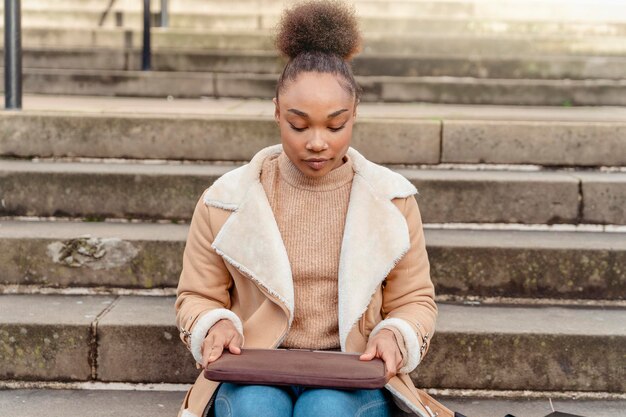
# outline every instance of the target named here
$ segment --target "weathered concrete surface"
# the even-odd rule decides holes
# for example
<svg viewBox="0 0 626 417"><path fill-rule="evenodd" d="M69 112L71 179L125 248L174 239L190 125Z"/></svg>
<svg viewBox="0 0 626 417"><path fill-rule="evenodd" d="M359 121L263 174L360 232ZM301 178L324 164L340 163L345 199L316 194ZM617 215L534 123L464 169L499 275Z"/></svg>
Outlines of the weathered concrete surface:
<svg viewBox="0 0 626 417"><path fill-rule="evenodd" d="M533 417L545 417L553 412L548 399L509 399L455 398L437 397L440 401L448 407L470 417L491 416L505 416L509 414L514 416ZM626 406L626 400L585 400L579 399L561 400L553 399L552 402L556 411L582 416L602 415L606 417L621 417Z"/></svg>
<svg viewBox="0 0 626 417"><path fill-rule="evenodd" d="M367 15L396 17L409 16L419 16L423 18L445 18L527 20L551 21L557 14L560 22L600 22L604 21L619 22L623 21L626 8L622 3L609 0L568 3L567 8L558 2L540 2L528 8L518 1L481 2L401 1L355 0L355 5L358 15L369 16ZM219 0L186 0L182 2L174 2L168 6L171 12L182 13L198 12L203 13L223 13L228 12L277 14L284 8L283 2L274 0L232 0L226 4ZM65 10L69 8L102 11L102 0L56 0L53 4L40 0L25 0L23 4L30 10ZM132 0L117 0L115 4L115 10L140 12L142 5ZM152 0L153 10L159 10L161 0Z"/></svg>
<svg viewBox="0 0 626 417"><path fill-rule="evenodd" d="M438 294L542 298L609 299L624 299L626 295L626 237L621 233L489 231L467 230L437 230L427 229L425 233L431 268L431 275Z"/></svg>
<svg viewBox="0 0 626 417"><path fill-rule="evenodd" d="M582 180L582 192L584 200L583 213L583 221L591 223L626 224L626 173L577 173L576 176Z"/></svg>
<svg viewBox="0 0 626 417"><path fill-rule="evenodd" d="M196 48L200 49L237 50L255 50L274 51L275 47L272 37L265 31L212 31L206 32L186 29L173 29L169 28L165 30L154 30L152 32L155 50L159 48L183 48L192 45ZM141 47L141 31L131 31L132 45L136 47Z"/></svg>
<svg viewBox="0 0 626 417"><path fill-rule="evenodd" d="M355 125L351 145L371 161L382 164L435 164L440 161L441 139L441 121L417 120L406 123L399 120L385 120L363 119L359 117Z"/></svg>
<svg viewBox="0 0 626 417"><path fill-rule="evenodd" d="M164 159L247 161L260 149L280 142L280 133L273 119L266 117L201 117L120 115L52 114L45 112L25 112L17 114L0 114L0 154L21 157L75 157ZM441 123L437 121L381 120L359 118L353 133L352 145L373 161L379 163L409 164L438 163L440 159Z"/></svg>
<svg viewBox="0 0 626 417"><path fill-rule="evenodd" d="M109 306L114 298L102 296L77 296L71 298L60 296L0 295L0 378L4 379L65 381L70 380L87 380L91 379L92 353L92 341L91 324L101 312Z"/></svg>
<svg viewBox="0 0 626 417"><path fill-rule="evenodd" d="M578 308L472 307L442 304L436 335L428 355L413 376L421 386L432 387L491 389L569 390L623 392L626 379L625 370L614 367L625 353L626 330L623 325L626 315L624 309L586 309ZM99 322L99 375L104 380L184 382L192 381L197 372L190 355L184 348L174 329L173 297L154 298L136 297L122 297L118 304Z"/></svg>
<svg viewBox="0 0 626 417"><path fill-rule="evenodd" d="M562 34L595 36L600 35L618 36L626 34L626 24L619 22L562 22L518 19L510 20L493 18L489 19L451 18L447 16L437 17L411 16L403 15L399 16L388 13L359 15L360 28L365 32L396 34L452 33L457 34L501 34L558 35ZM243 11L232 13L232 11L214 10L209 13L197 10L175 10L169 14L169 26L177 28L228 30L263 29L273 29L279 19L278 10L274 10L270 13L264 9ZM122 10L116 9L102 18L102 9L37 9L27 8L23 13L23 25L28 26L62 26L70 24L76 27L91 27L98 26L113 27L118 26L141 28L142 19L141 10Z"/></svg>
<svg viewBox="0 0 626 417"><path fill-rule="evenodd" d="M161 98L100 97L57 95L35 95L25 94L23 115L30 112L60 115L70 113L87 115L100 114L116 117L123 116L153 116L162 117L166 114L183 118L199 117L272 118L274 113L274 106L271 100L221 98L185 99L165 100ZM358 105L358 119L371 119L382 121L386 119L401 120L459 120L512 121L559 122L626 123L626 107L568 107L464 105L421 103L366 103Z"/></svg>
<svg viewBox="0 0 626 417"><path fill-rule="evenodd" d="M0 279L1 284L37 285L62 288L75 286L86 287L149 288L176 287L182 266L182 255L187 232L187 225L157 224L132 224L61 222L0 222L0 264L3 270ZM89 249L99 249L94 254ZM92 239L83 239L86 235Z"/></svg>
<svg viewBox="0 0 626 417"><path fill-rule="evenodd" d="M626 330L623 325L626 315L626 310L592 308L468 306L441 304L438 328L429 352L413 377L421 387L435 387L481 389L541 390L565 390L623 392L625 381L624 369L615 366L625 354ZM98 352L97 359L99 379L107 381L152 382L191 382L197 374L191 355L184 347L178 336L174 323L174 297L147 297L123 296L118 299L112 309L100 318L97 328ZM36 325L54 329L54 323L63 322L49 312L54 296L1 296L0 300L20 300L21 309L28 311L38 309L48 314L46 318L41 314L30 320L30 324L20 324L30 332ZM56 296L56 300L65 308L83 298L74 296ZM73 356L73 366L83 358L88 362L88 352L84 350ZM64 319L75 314L63 314ZM109 299L94 297L104 302Z"/></svg>
<svg viewBox="0 0 626 417"><path fill-rule="evenodd" d="M357 77L364 90L363 100L403 102L412 101L471 104L556 105L626 105L626 82L605 80L591 81L555 81L505 80L451 80L446 78L410 77L399 79L395 77ZM214 74L215 80L211 85L211 74L181 73L149 73L158 75L147 77L142 73L123 73L80 70L78 74L71 70L25 70L25 92L137 96L148 96L155 97L169 95L180 97L199 97L203 96L257 98L272 98L275 94L276 75ZM55 82L50 82L51 76Z"/></svg>
<svg viewBox="0 0 626 417"><path fill-rule="evenodd" d="M215 83L216 97L223 97L248 98L265 98L270 99L276 96L277 75L271 74L243 74L239 73L233 74L231 73L215 74L216 81Z"/></svg>
<svg viewBox="0 0 626 417"><path fill-rule="evenodd" d="M67 69L88 69L117 70L136 69L130 66L130 58L134 55L121 49L99 48L96 49L92 48L40 48L28 48L23 51L22 62L23 68L44 68ZM0 57L0 61L4 67L3 53Z"/></svg>
<svg viewBox="0 0 626 417"><path fill-rule="evenodd" d="M601 57L553 56L542 57L536 56L523 57L443 56L394 54L386 53L366 53L356 57L354 61L354 73L361 76L398 76L402 77L425 76L443 76L518 79L620 79L624 77L623 68L626 62L626 58L605 56ZM156 49L152 56L152 68L156 71L190 71L268 74L280 74L285 62L275 51L203 50L182 50ZM68 47L29 47L23 51L23 68L125 70L141 70L141 51L137 49ZM4 60L0 53L0 64Z"/></svg>
<svg viewBox="0 0 626 417"><path fill-rule="evenodd" d="M499 296L524 298L601 299L607 300L624 299L626 288L626 239L623 233L488 231L466 230L444 230L427 228L425 232L433 282L439 295ZM167 224L134 224L62 222L34 222L0 221L0 263L2 267L1 284L39 285L49 287L88 287L147 288L176 287L181 270L183 249L188 226ZM71 263L68 256L55 261L51 249L67 242L75 242L79 236L90 236L98 242L114 242L99 259L79 254L80 246L69 253L77 257Z"/></svg>
<svg viewBox="0 0 626 417"><path fill-rule="evenodd" d="M195 117L165 116L118 116L71 114L30 114L26 113L0 116L0 150L2 154L22 157L35 156L45 157L76 156L106 158L166 159L247 161L261 148L281 142L277 126L269 118Z"/></svg>
<svg viewBox="0 0 626 417"><path fill-rule="evenodd" d="M427 223L467 222L554 224L552 223L578 223L578 180L569 175L561 173L500 171L426 170L413 170L397 169L396 171L408 178L419 190L418 202L421 209L423 221Z"/></svg>
<svg viewBox="0 0 626 417"><path fill-rule="evenodd" d="M121 298L115 305L98 323L98 379L104 381L147 382L168 382L185 383L195 380L200 371L195 367L195 361L180 339L175 323L174 297L136 297L130 296Z"/></svg>
<svg viewBox="0 0 626 417"><path fill-rule="evenodd" d="M626 329L623 324L626 319L626 309L593 309L546 307L531 308L515 307L441 305L437 333L434 337L428 354L412 376L421 386L455 388L530 390L566 390L623 392L626 388L626 368L614 365L621 362L626 352Z"/></svg>
<svg viewBox="0 0 626 417"><path fill-rule="evenodd" d="M625 51L624 39L620 37L580 37L576 38L557 36L541 37L537 36L481 35L457 35L423 34L419 36L401 34L394 36L368 34L364 42L364 51L371 52L406 54L424 54L439 55L443 52L447 56L460 56L475 55L519 57L529 55L596 55L623 56Z"/></svg>
<svg viewBox="0 0 626 417"><path fill-rule="evenodd" d="M380 75L405 77L422 76L444 76L509 79L584 79L602 78L611 79L620 79L624 77L623 69L625 62L623 57L598 57L556 56L499 57L471 55L467 56L440 56L427 54L421 55L416 55L380 53L381 54L362 54L354 59L354 73L363 76L376 76Z"/></svg>
<svg viewBox="0 0 626 417"><path fill-rule="evenodd" d="M201 165L183 164L139 164L65 163L5 161L0 168L0 194L3 200L0 215L68 216L176 219L189 219L200 194L217 178L234 167L234 165L205 164ZM408 178L420 191L419 200L424 221L428 223L456 222L539 223L578 223L578 180L568 174L539 172L412 170L395 170Z"/></svg>
<svg viewBox="0 0 626 417"><path fill-rule="evenodd" d="M510 80L438 77L362 77L356 77L364 91L362 99L366 101L454 103L463 104L492 104L505 105L588 106L597 105L626 106L626 80ZM259 98L271 99L275 96L276 76L268 74L169 72L161 72L40 69L24 69L24 93L50 94L163 97L170 96L185 98L216 97Z"/></svg>
<svg viewBox="0 0 626 417"><path fill-rule="evenodd" d="M127 48L141 48L142 32L137 30L122 28L83 28L67 27L63 28L55 27L24 27L22 31L22 40L24 48L31 48L48 47L52 48L65 47ZM193 44L200 48L211 48L258 49L271 50L271 42L268 36L260 38L254 34L234 33L228 36L224 34L207 32L207 37L202 44ZM188 47L191 43L186 42L191 38L202 42L203 36L193 36L194 31L178 31L162 30L158 28L152 28L153 47ZM1 32L0 39L2 39L5 33Z"/></svg>
<svg viewBox="0 0 626 417"><path fill-rule="evenodd" d="M367 81L381 90L378 100L394 102L425 102L473 104L524 105L549 105L553 106L582 105L612 105L621 106L626 105L626 80L514 80L432 77L370 77Z"/></svg>
<svg viewBox="0 0 626 417"><path fill-rule="evenodd" d="M626 123L553 122L453 121L445 121L443 125L442 162L461 163L488 163L591 166L626 166Z"/></svg>
<svg viewBox="0 0 626 417"><path fill-rule="evenodd" d="M210 73L172 73L132 71L65 70L31 69L25 69L23 73L24 93L66 94L116 96L165 97L170 95L184 97L192 97L213 96L217 94L214 88L214 75Z"/></svg>
<svg viewBox="0 0 626 417"><path fill-rule="evenodd" d="M286 61L279 57L277 53L269 51L221 51L217 50L207 51L188 51L166 50L156 50L153 56L153 69L160 71L198 71L221 72L243 72L261 74L265 73L272 74L279 74L282 70ZM140 51L130 54L131 58L130 67L135 68L141 64L141 58Z"/></svg>
<svg viewBox="0 0 626 417"><path fill-rule="evenodd" d="M20 417L46 416L51 417L75 417L84 416L87 409L90 416L97 417L125 416L148 417L170 417L175 416L184 398L185 392L179 391L143 391L97 390L21 389L17 390L0 390L0 407L7 416Z"/></svg>
<svg viewBox="0 0 626 417"><path fill-rule="evenodd" d="M124 218L129 217L142 218L189 219L201 194L213 181L233 167L216 165L128 164L52 163L27 163L15 161L5 161L0 169L0 192L4 204L0 211L3 215L82 216L96 219L109 217Z"/></svg>
<svg viewBox="0 0 626 417"><path fill-rule="evenodd" d="M138 417L170 417L176 414L184 396L185 391L129 391L115 390L18 389L0 391L0 408L13 417L28 417L44 415L51 417L82 417L86 408L92 417L109 417L113 415L130 415ZM515 398L501 399L441 397L435 397L449 408L460 412L469 417L492 416L503 416L510 413L517 416L530 417L544 417L552 411L548 399L519 399ZM586 400L580 399L560 400L554 399L553 403L556 410L584 416L601 415L605 417L622 417L626 402L622 400ZM396 417L404 417L408 415L397 411Z"/></svg>
<svg viewBox="0 0 626 417"><path fill-rule="evenodd" d="M465 35L421 34L417 36L409 34L384 35L368 33L364 41L364 53L373 52L387 54L423 54L453 56L477 55L518 57L522 55L573 55L622 56L626 55L625 37L611 36L572 37L555 35L549 36ZM26 48L45 46L58 48L79 46L88 47L141 48L142 30L122 28L23 27L23 44ZM203 31L174 28L152 28L153 48L189 48L189 44L198 49L254 50L275 51L270 31L249 30L245 31ZM4 34L0 31L0 41Z"/></svg>

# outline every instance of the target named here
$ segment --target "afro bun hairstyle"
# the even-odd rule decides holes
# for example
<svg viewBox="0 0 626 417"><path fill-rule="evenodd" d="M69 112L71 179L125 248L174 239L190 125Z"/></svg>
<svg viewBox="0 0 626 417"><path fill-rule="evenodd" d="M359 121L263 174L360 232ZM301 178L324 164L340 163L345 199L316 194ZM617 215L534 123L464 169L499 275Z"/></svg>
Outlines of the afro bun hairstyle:
<svg viewBox="0 0 626 417"><path fill-rule="evenodd" d="M302 53L320 53L336 55L347 61L351 60L360 50L362 41L354 8L342 2L330 0L318 0L298 3L284 12L277 28L276 47L286 57L293 59Z"/></svg>

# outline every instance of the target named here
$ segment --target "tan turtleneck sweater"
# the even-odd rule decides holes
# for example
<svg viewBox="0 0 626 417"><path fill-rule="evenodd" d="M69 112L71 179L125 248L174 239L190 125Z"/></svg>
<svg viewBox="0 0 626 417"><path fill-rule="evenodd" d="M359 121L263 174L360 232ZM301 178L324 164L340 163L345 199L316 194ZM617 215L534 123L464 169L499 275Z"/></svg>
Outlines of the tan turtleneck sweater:
<svg viewBox="0 0 626 417"><path fill-rule="evenodd" d="M295 166L284 153L268 157L263 163L261 181L275 216L290 261L294 286L295 307L293 323L281 347L319 349L336 349L340 347L338 329L338 273L339 257L352 181L354 173L351 160L346 156L343 164L321 178L312 178L305 175Z"/></svg>
<svg viewBox="0 0 626 417"><path fill-rule="evenodd" d="M295 299L294 318L291 328L280 347L287 348L316 349L339 349L338 316L338 272L339 258L354 171L351 160L346 154L343 164L320 178L306 177L283 152L269 157L262 164L261 181L277 222L291 265ZM403 359L401 367L406 363L406 347L400 330L390 326Z"/></svg>

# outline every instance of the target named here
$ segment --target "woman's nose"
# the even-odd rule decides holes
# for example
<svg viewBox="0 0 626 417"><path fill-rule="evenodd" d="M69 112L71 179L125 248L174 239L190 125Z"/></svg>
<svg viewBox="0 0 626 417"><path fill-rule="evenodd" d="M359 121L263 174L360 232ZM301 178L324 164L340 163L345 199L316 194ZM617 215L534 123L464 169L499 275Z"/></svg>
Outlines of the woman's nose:
<svg viewBox="0 0 626 417"><path fill-rule="evenodd" d="M328 148L328 144L324 139L322 133L318 131L314 131L312 137L307 143L306 148L311 151L317 152L322 151Z"/></svg>

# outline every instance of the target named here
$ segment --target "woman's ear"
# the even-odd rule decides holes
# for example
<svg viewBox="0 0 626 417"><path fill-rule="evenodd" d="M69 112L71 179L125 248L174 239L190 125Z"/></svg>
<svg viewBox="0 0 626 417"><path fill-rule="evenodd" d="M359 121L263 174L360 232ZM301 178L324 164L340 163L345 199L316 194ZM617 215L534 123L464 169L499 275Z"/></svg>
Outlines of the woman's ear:
<svg viewBox="0 0 626 417"><path fill-rule="evenodd" d="M353 113L353 117L356 118L357 116L357 111L358 105L360 102L360 100L359 99L355 99L354 109Z"/></svg>
<svg viewBox="0 0 626 417"><path fill-rule="evenodd" d="M275 105L275 109L274 116L276 123L279 123L280 119L280 111L278 101L278 100L276 97L272 100Z"/></svg>

